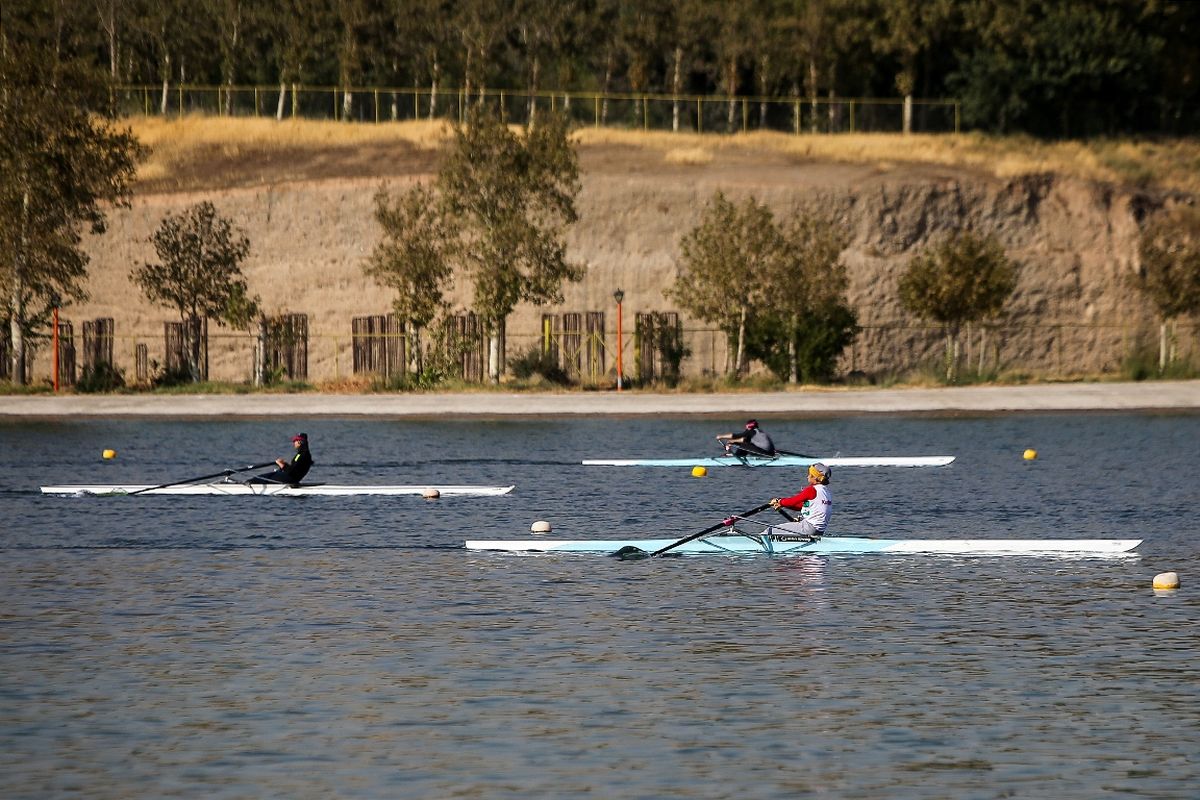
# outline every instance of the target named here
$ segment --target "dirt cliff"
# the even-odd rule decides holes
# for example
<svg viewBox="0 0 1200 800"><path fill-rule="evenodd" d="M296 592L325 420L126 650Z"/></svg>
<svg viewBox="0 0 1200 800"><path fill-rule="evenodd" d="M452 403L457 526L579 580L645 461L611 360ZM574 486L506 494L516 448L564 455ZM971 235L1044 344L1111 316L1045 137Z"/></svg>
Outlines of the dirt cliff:
<svg viewBox="0 0 1200 800"><path fill-rule="evenodd" d="M1138 332L1154 323L1148 304L1125 283L1137 260L1139 219L1168 200L1163 193L1049 174L1006 179L967 169L923 164L822 162L785 153L714 149L697 158L672 158L659 149L601 145L581 147L582 190L578 199L579 221L569 235L570 256L588 266L584 281L566 287L564 304L554 308L519 307L509 324L508 356L527 349L539 332L542 313L605 311L610 338L615 325L614 289L625 290L626 335L634 312L675 308L663 293L675 280L679 237L696 224L705 203L718 188L734 198L753 194L783 216L814 200L848 224L854 237L845 257L851 277L849 296L864 329L845 361L846 371L897 372L931 356L941 344L937 332L902 312L897 297L897 278L913 254L943 233L964 228L997 235L1019 267L1019 284L1000 324L967 338L971 359L1026 373L1091 374L1116 369ZM293 175L292 165L258 165L243 152L235 188L215 184L181 192L149 184L128 208L112 212L109 232L86 243L92 258L89 301L67 312L76 323L98 317L115 318L118 364L132 372L134 344L147 343L151 359L162 360L164 324L174 313L149 304L127 278L132 268L155 257L147 239L164 215L206 198L247 232L253 247L243 271L269 312L307 312L310 326L309 377L313 380L345 379L349 374L351 317L387 312L390 295L363 276L361 267L378 238L371 197L381 184L398 190L436 170L435 155L405 149L401 155L382 148L346 174ZM213 377L241 380L250 375L248 336L237 331L214 336L209 350ZM725 346L706 324L684 318L692 354L684 366L689 373L722 369ZM469 286L458 286L454 296L459 307L469 306Z"/></svg>

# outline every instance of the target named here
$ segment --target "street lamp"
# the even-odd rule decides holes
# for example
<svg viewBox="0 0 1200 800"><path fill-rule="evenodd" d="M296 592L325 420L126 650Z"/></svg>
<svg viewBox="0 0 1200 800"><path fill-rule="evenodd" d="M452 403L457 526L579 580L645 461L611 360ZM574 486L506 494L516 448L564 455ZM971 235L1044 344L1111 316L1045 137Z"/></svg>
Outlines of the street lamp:
<svg viewBox="0 0 1200 800"><path fill-rule="evenodd" d="M623 336L622 325L623 320L622 313L623 312L622 305L624 297L624 292L619 288L613 292L613 297L617 305L617 324L616 328L617 348L617 361L616 365L617 379L617 383L616 387L618 392L622 390L623 386L623 370L622 359L623 347L622 340Z"/></svg>

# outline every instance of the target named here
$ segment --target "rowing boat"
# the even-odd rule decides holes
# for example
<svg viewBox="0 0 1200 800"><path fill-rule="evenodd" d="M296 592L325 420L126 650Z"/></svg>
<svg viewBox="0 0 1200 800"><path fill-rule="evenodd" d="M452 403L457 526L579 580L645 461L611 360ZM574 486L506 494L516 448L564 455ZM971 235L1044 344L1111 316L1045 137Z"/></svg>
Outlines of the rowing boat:
<svg viewBox="0 0 1200 800"><path fill-rule="evenodd" d="M674 554L769 554L773 555L838 554L929 554L994 556L1013 555L1102 556L1124 554L1135 549L1142 541L1134 539L880 539L861 537L825 537L814 540L785 533L771 534L720 533L692 540L671 549ZM464 542L466 549L515 552L564 553L628 553L630 548L652 554L679 540L671 539L582 540L542 540L477 540ZM786 529L787 525L779 525L774 530Z"/></svg>
<svg viewBox="0 0 1200 800"><path fill-rule="evenodd" d="M911 467L946 466L955 460L955 456L873 457L819 457L782 455L774 457L736 456L658 459L595 459L582 461L582 465L597 466L687 467L701 466L706 467L803 467L819 462L832 467Z"/></svg>
<svg viewBox="0 0 1200 800"><path fill-rule="evenodd" d="M321 496L400 495L426 495L435 492L442 496L493 496L509 494L515 486L439 485L343 485L316 483L294 485L280 484L259 484L231 481L191 484L181 484L158 487L150 484L134 485L69 485L41 487L41 493L52 495L91 495L104 496L127 495L137 491L145 495L242 495Z"/></svg>
<svg viewBox="0 0 1200 800"><path fill-rule="evenodd" d="M867 554L871 553L906 554L1019 555L1042 555L1051 554L1073 556L1112 555L1130 552L1140 544L1141 540L1070 539L920 540L875 539L860 537L825 537L815 541L793 541L784 536L724 535L697 539L674 548L671 552L683 554L765 554L782 555L824 554ZM674 543L673 539L626 540L469 540L465 542L466 549L517 552L614 553L630 547L650 554Z"/></svg>

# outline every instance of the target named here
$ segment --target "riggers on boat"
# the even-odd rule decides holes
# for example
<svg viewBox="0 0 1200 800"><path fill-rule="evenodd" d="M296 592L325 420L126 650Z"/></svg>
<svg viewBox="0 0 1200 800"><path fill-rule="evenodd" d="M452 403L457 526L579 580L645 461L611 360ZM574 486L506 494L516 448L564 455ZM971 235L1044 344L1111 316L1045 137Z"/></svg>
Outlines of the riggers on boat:
<svg viewBox="0 0 1200 800"><path fill-rule="evenodd" d="M492 496L508 494L515 486L437 485L341 485L318 483L291 485L285 484L222 482L176 484L163 486L145 485L70 485L41 487L42 494L114 496L135 494L144 495L206 495L229 496L252 495L288 496L428 495L435 492L441 496Z"/></svg>
<svg viewBox="0 0 1200 800"><path fill-rule="evenodd" d="M581 461L583 465L594 466L688 467L700 466L707 467L788 467L807 466L820 462L829 466L852 467L926 467L947 466L955 460L954 456L946 455L899 457L876 456L872 457L818 457L783 455L772 457L748 456L654 459L594 459Z"/></svg>
<svg viewBox="0 0 1200 800"><path fill-rule="evenodd" d="M654 553L669 547L671 553L688 554L759 554L782 555L827 554L910 554L1017 555L1104 556L1129 553L1142 542L1138 539L882 539L860 537L808 537L798 533L798 527L791 523L769 526L769 533L747 533L729 529L670 547L680 539L554 540L539 539L525 540L465 541L466 549L516 552L617 554Z"/></svg>

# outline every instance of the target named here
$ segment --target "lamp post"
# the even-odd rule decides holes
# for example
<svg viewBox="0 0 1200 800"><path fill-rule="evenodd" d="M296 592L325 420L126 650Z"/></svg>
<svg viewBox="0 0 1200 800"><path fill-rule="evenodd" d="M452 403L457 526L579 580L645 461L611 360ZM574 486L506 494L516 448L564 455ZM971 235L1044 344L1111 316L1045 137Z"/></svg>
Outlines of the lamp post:
<svg viewBox="0 0 1200 800"><path fill-rule="evenodd" d="M622 327L623 319L622 314L623 312L622 305L624 297L624 292L619 288L613 293L613 297L617 305L617 319L616 332L617 344L616 365L617 379L616 388L619 393L623 387L623 365L622 361L623 345L622 341L623 335Z"/></svg>

